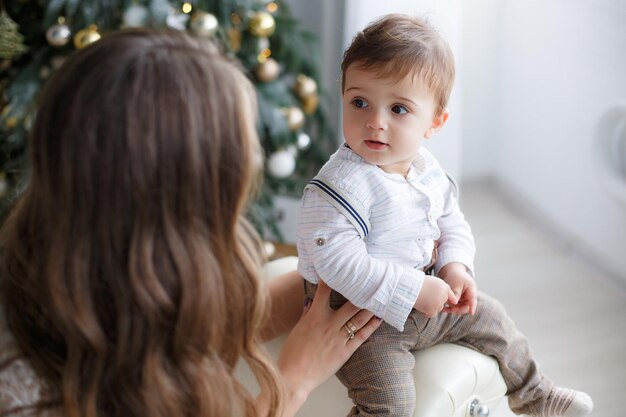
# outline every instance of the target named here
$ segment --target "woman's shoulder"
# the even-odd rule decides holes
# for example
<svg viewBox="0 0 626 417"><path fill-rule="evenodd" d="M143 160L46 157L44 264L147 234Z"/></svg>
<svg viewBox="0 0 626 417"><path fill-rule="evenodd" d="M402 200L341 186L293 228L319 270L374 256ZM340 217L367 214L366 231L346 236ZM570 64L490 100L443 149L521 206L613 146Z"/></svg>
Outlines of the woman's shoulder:
<svg viewBox="0 0 626 417"><path fill-rule="evenodd" d="M14 338L9 331L4 314L3 308L0 308L0 414L13 410L34 405L41 399L42 389L40 382L30 364L21 352ZM26 415L29 413L16 413L16 416Z"/></svg>

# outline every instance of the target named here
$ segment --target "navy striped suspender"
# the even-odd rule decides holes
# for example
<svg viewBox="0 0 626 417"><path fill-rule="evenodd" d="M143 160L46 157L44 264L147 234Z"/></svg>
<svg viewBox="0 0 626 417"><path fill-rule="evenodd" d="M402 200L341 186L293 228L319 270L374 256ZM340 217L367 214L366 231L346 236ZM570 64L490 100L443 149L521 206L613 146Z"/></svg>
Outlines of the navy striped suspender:
<svg viewBox="0 0 626 417"><path fill-rule="evenodd" d="M314 187L320 191L322 196L346 216L357 229L362 238L365 238L369 232L369 223L362 213L361 213L350 203L346 197L328 182L316 177L308 183L307 188L311 186Z"/></svg>

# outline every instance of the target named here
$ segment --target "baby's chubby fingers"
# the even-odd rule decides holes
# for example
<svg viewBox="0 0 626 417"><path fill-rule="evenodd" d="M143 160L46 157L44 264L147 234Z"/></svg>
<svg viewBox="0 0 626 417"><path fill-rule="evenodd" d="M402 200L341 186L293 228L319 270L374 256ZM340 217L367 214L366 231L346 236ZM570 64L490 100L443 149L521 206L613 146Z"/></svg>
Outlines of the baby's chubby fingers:
<svg viewBox="0 0 626 417"><path fill-rule="evenodd" d="M458 303L460 296L461 295L457 295L450 287L448 294L448 298L447 303L449 305L454 305Z"/></svg>
<svg viewBox="0 0 626 417"><path fill-rule="evenodd" d="M466 314L470 311L470 307L468 305L462 304L456 304L458 305L453 305L445 307L442 311L442 312L451 314L460 315Z"/></svg>
<svg viewBox="0 0 626 417"><path fill-rule="evenodd" d="M477 298L478 294L477 289L474 285L473 287L469 288L467 292L467 296L469 309L469 314L474 315L476 311L477 305Z"/></svg>

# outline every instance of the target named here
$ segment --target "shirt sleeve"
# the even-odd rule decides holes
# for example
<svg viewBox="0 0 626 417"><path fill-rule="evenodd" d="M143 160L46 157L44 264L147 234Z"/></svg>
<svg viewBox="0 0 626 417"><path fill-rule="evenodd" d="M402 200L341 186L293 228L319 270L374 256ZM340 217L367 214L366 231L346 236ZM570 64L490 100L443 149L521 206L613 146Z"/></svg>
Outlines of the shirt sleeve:
<svg viewBox="0 0 626 417"><path fill-rule="evenodd" d="M464 264L468 269L471 275L474 276L474 260L476 248L471 228L460 209L458 202L458 188L455 181L449 176L447 176L447 184L444 190L444 207L442 216L438 220L438 225L441 234L438 243L438 256L435 266L435 273L438 274L439 270L449 263L456 262Z"/></svg>
<svg viewBox="0 0 626 417"><path fill-rule="evenodd" d="M298 223L298 242L299 266L301 274L310 281L317 282L321 279L336 291L340 293L358 307L368 310L399 330L403 330L404 324L415 303L424 279L424 272L415 269L373 258L367 251L366 244L350 221L316 191L310 189L305 191L301 204ZM316 273L306 270L306 265L310 266Z"/></svg>

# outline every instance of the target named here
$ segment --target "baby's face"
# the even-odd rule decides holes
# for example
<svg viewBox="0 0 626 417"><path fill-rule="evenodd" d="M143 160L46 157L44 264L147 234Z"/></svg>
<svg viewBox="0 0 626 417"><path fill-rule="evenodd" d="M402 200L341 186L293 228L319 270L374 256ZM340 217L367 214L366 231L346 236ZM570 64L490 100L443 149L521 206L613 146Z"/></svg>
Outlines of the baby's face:
<svg viewBox="0 0 626 417"><path fill-rule="evenodd" d="M410 73L400 80L379 78L375 72L364 70L354 64L347 68L345 76L345 88L342 101L343 111L343 131L346 141L350 148L368 162L376 165L388 173L397 173L405 176L411 164L416 158L423 140L429 137L443 122L434 120L435 110L435 101L426 84L418 77Z"/></svg>

